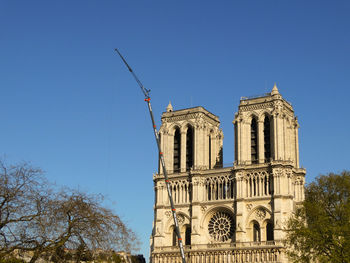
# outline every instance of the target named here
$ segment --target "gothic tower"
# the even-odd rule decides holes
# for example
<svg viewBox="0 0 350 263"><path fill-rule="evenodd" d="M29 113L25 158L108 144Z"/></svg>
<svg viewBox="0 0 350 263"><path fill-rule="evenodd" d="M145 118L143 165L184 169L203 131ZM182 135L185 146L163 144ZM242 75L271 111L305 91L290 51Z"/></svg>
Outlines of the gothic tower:
<svg viewBox="0 0 350 263"><path fill-rule="evenodd" d="M251 98L245 97L241 98L239 108L234 118L235 146L235 157L234 166L223 168L222 161L223 136L220 126L219 118L202 107L198 107L174 111L170 102L162 117L162 123L159 132L175 205L185 246L185 252L189 262L289 262L284 253L283 242L284 236L283 225L303 198L305 170L299 167L298 128L299 126L291 104L283 99L275 85L270 93ZM180 258L163 174L161 169L153 177L155 189L154 224L151 239L151 259L153 263L180 262Z"/></svg>

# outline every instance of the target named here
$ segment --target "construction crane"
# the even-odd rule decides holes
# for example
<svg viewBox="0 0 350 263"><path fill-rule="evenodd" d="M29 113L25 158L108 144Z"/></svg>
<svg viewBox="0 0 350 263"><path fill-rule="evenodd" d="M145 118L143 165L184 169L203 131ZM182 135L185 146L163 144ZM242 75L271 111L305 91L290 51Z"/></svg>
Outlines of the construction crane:
<svg viewBox="0 0 350 263"><path fill-rule="evenodd" d="M178 238L178 243L182 260L182 263L186 263L185 255L184 250L183 244L181 236L175 207L174 205L170 183L168 177L167 171L165 166L164 155L161 149L160 144L159 135L157 131L153 113L150 101L150 90L145 88L141 82L126 61L117 48L115 50L119 55L128 69L129 70L140 87L144 95L144 100L147 104L151 119L152 123L153 130L155 137L158 149L159 155L160 160L163 171L166 186L171 207L172 214L175 226L175 231Z"/></svg>

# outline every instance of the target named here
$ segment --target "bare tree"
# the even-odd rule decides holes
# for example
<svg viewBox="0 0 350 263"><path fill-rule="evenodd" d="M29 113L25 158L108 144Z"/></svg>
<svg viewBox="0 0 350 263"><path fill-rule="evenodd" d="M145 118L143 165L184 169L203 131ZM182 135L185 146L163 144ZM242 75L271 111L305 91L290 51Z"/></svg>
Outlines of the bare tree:
<svg viewBox="0 0 350 263"><path fill-rule="evenodd" d="M31 263L42 257L55 262L66 262L68 257L79 262L82 256L93 255L95 251L100 250L108 251L117 250L130 251L137 248L138 241L133 231L127 227L113 211L103 206L103 196L89 194L67 188L55 192L50 185L43 179L41 170L32 168L29 164L23 164L7 167L4 163L0 163L0 257L9 255L15 250L25 252L31 256Z"/></svg>
<svg viewBox="0 0 350 263"><path fill-rule="evenodd" d="M0 257L9 254L15 249L20 248L27 241L24 232L27 225L41 214L41 201L44 197L43 193L48 193L49 191L47 184L43 178L41 170L32 167L26 163L24 163L17 165L8 166L3 162L0 161Z"/></svg>
<svg viewBox="0 0 350 263"><path fill-rule="evenodd" d="M79 257L78 253L83 246L85 251L92 253L97 250L122 250L129 251L136 248L138 244L137 238L133 231L126 226L118 216L114 214L111 210L102 206L103 197L66 189L56 194L48 204L46 212L34 220L31 229L36 232L36 247L31 263L35 262L41 255L51 255L51 259L56 262L65 262L65 255L62 250L67 250L76 257Z"/></svg>

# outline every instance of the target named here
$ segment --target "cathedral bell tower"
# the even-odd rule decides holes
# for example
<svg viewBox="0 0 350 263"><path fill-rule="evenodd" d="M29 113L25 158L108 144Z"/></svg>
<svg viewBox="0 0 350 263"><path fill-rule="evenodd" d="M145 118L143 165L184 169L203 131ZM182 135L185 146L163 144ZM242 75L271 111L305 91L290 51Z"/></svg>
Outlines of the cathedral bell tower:
<svg viewBox="0 0 350 263"><path fill-rule="evenodd" d="M304 198L305 169L299 167L298 122L291 104L283 99L275 84L271 92L260 96L241 98L239 107L234 119L235 154L233 166L223 168L222 157L223 137L219 118L202 107L174 110L170 103L161 118L162 124L159 130L161 149L164 155L166 168L168 172L169 183L184 245L184 249L187 262L215 263L242 262L288 263L288 259L284 252L284 225ZM151 239L151 263L180 263L180 257L171 209L161 166L158 173L153 175L155 197L153 229Z"/></svg>
<svg viewBox="0 0 350 263"><path fill-rule="evenodd" d="M237 165L246 164L258 164L267 163L273 161L281 161L290 162L295 168L299 167L298 129L299 127L297 119L294 115L294 112L291 104L282 98L275 83L271 93L252 98L246 97L242 97L240 102L238 114L237 112L234 119L235 131L235 161Z"/></svg>
<svg viewBox="0 0 350 263"><path fill-rule="evenodd" d="M293 213L295 206L303 200L304 196L305 169L299 168L298 129L299 125L291 104L282 98L275 84L271 92L260 96L250 97L241 97L239 109L234 118L235 144L235 160L234 171L237 183L237 200L236 204L237 210L237 228L236 237L238 241L255 241L284 240L283 225Z"/></svg>
<svg viewBox="0 0 350 263"><path fill-rule="evenodd" d="M191 108L174 111L170 101L167 110L162 115L162 124L159 131L161 144L161 148L164 154L166 168L169 174L178 173L194 170L212 169L214 167L222 167L222 156L223 134L219 127L220 123L219 118L202 107Z"/></svg>

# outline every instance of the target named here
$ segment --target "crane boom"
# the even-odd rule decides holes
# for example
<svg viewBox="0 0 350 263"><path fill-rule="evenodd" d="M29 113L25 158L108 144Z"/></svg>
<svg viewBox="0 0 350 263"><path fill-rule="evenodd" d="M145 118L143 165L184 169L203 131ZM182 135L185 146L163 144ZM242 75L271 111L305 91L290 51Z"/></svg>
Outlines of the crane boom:
<svg viewBox="0 0 350 263"><path fill-rule="evenodd" d="M172 214L175 226L175 231L178 238L178 243L182 260L182 263L186 263L185 255L184 250L183 244L180 232L176 211L173 200L171 188L167 172L165 165L164 156L160 146L159 135L157 131L153 113L150 101L150 95L149 97L150 90L145 88L142 83L138 78L126 61L117 48L115 50L119 55L127 67L140 87L145 97L144 101L147 103L148 108L150 115L152 123L153 130L155 137L158 149L159 155L160 160L163 171L166 186L171 207Z"/></svg>

